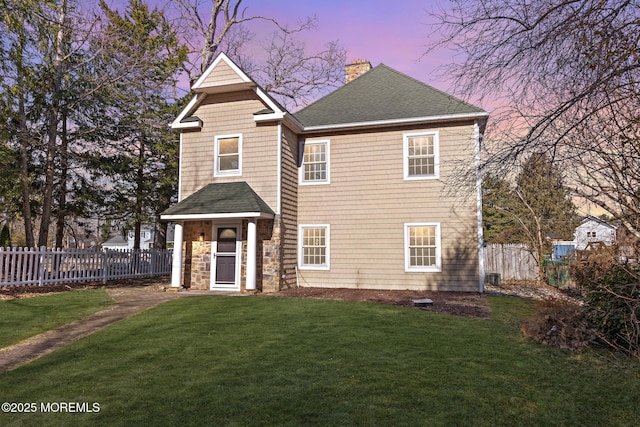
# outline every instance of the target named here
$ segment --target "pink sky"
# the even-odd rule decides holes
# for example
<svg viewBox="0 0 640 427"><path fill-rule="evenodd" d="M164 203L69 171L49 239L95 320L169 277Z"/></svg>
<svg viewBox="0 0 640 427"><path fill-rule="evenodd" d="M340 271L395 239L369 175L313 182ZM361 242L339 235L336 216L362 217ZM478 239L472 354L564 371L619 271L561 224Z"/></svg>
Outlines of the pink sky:
<svg viewBox="0 0 640 427"><path fill-rule="evenodd" d="M430 33L434 30L429 25L434 19L426 12L437 6L442 1L434 0L405 0L393 2L377 0L334 0L312 1L290 0L247 0L246 5L248 14L271 16L280 22L292 25L308 16L317 16L318 30L305 33L305 41L309 47L322 46L328 41L337 40L347 51L347 60L368 59L374 66L383 63L414 78L446 91L449 85L438 76L437 66L452 62L451 54L445 53L423 57Z"/></svg>
<svg viewBox="0 0 640 427"><path fill-rule="evenodd" d="M452 54L443 50L423 57L429 37L434 30L431 25L435 22L428 12L446 4L446 0L404 0L393 2L377 0L245 0L241 3L247 16L258 15L273 18L282 24L292 27L307 17L316 16L318 25L316 30L304 32L301 38L306 44L310 51L321 48L328 42L336 40L347 50L347 63L357 59L368 59L374 67L382 63L441 90L452 93L450 85L441 75L440 66L451 63L453 59ZM256 35L257 40L268 38L273 31L273 26L254 20L249 27ZM211 8L211 0L200 0L202 4L203 19L208 21ZM127 4L129 0L107 0L108 3L119 8ZM147 0L150 5L157 5L161 7L167 4L168 0Z"/></svg>
<svg viewBox="0 0 640 427"><path fill-rule="evenodd" d="M320 47L332 40L338 40L347 51L347 60L368 59L374 66L383 63L410 76L443 90L448 90L448 84L437 76L437 66L453 61L450 53L432 54L423 58L429 35L434 29L428 25L433 23L433 18L426 11L437 8L445 0L403 0L394 2L375 0L244 0L242 5L246 10L246 15L260 15L273 18L282 24L292 26L310 16L316 16L318 26L316 30L305 32L303 39L309 48ZM254 21L249 28L259 36L268 37L274 28ZM211 0L202 0L203 19L208 20ZM128 3L128 0L107 0L107 3L120 8ZM149 4L163 6L168 0L147 0Z"/></svg>

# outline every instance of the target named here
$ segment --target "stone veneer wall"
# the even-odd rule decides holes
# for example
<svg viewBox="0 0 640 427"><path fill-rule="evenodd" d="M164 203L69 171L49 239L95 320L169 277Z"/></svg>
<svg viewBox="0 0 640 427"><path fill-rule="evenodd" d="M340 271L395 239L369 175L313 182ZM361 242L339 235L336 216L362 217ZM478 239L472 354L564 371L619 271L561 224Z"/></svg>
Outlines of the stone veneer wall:
<svg viewBox="0 0 640 427"><path fill-rule="evenodd" d="M185 245L184 256L183 254L185 286L193 289L208 290L210 286L211 274L211 269L212 225L211 221L197 221L185 223L183 234ZM199 241L201 231L205 233L203 241Z"/></svg>
<svg viewBox="0 0 640 427"><path fill-rule="evenodd" d="M257 255L256 266L256 289L265 292L275 292L280 290L280 239L279 216L272 220L257 220L257 246L256 251ZM247 221L243 221L243 244L241 272L242 278L242 290L245 290L246 282L246 255Z"/></svg>
<svg viewBox="0 0 640 427"><path fill-rule="evenodd" d="M280 290L281 286L281 254L280 217L278 214L273 221L261 221L266 224L258 227L259 236L265 235L271 238L264 240L262 255L262 265L263 277L262 288L263 292L275 292Z"/></svg>

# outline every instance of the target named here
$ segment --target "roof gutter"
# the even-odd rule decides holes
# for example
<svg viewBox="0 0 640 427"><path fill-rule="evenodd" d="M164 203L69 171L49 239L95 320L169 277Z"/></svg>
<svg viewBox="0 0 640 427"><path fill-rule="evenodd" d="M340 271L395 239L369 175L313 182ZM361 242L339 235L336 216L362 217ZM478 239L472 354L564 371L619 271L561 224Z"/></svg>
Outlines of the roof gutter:
<svg viewBox="0 0 640 427"><path fill-rule="evenodd" d="M489 112L481 112L479 113L469 113L434 116L383 120L363 122L357 122L325 125L309 126L305 126L302 133L309 133L322 131L355 129L369 127L384 127L396 125L405 125L415 123L427 123L449 121L475 120L489 117Z"/></svg>
<svg viewBox="0 0 640 427"><path fill-rule="evenodd" d="M252 218L273 219L275 215L265 212L237 212L235 213L215 213L193 214L177 214L161 215L161 220L170 221L190 221L201 220L220 219L243 218Z"/></svg>

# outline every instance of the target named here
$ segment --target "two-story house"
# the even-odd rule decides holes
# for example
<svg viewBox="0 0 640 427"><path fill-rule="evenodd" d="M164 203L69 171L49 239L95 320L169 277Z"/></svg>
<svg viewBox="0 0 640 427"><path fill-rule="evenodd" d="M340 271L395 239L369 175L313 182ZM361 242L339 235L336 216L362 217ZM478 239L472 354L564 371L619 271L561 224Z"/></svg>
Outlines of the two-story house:
<svg viewBox="0 0 640 427"><path fill-rule="evenodd" d="M193 86L194 97L171 125L180 132L179 203L162 213L162 219L176 222L172 287L183 286L198 289L270 292L293 286L431 290L483 291L481 204L478 169L481 139L488 113L381 64L373 69L366 60L347 65L347 84L296 113L290 114L226 56L221 53Z"/></svg>

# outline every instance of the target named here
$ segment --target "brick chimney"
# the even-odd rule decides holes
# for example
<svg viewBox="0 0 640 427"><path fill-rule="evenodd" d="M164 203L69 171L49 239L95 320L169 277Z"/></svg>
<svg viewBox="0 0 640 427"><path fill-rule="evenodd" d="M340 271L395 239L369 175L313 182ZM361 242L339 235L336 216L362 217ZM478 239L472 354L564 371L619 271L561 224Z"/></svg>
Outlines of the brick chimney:
<svg viewBox="0 0 640 427"><path fill-rule="evenodd" d="M345 83L348 83L364 74L372 69L371 63L365 59L358 59L360 60L355 60L350 64L345 65Z"/></svg>

